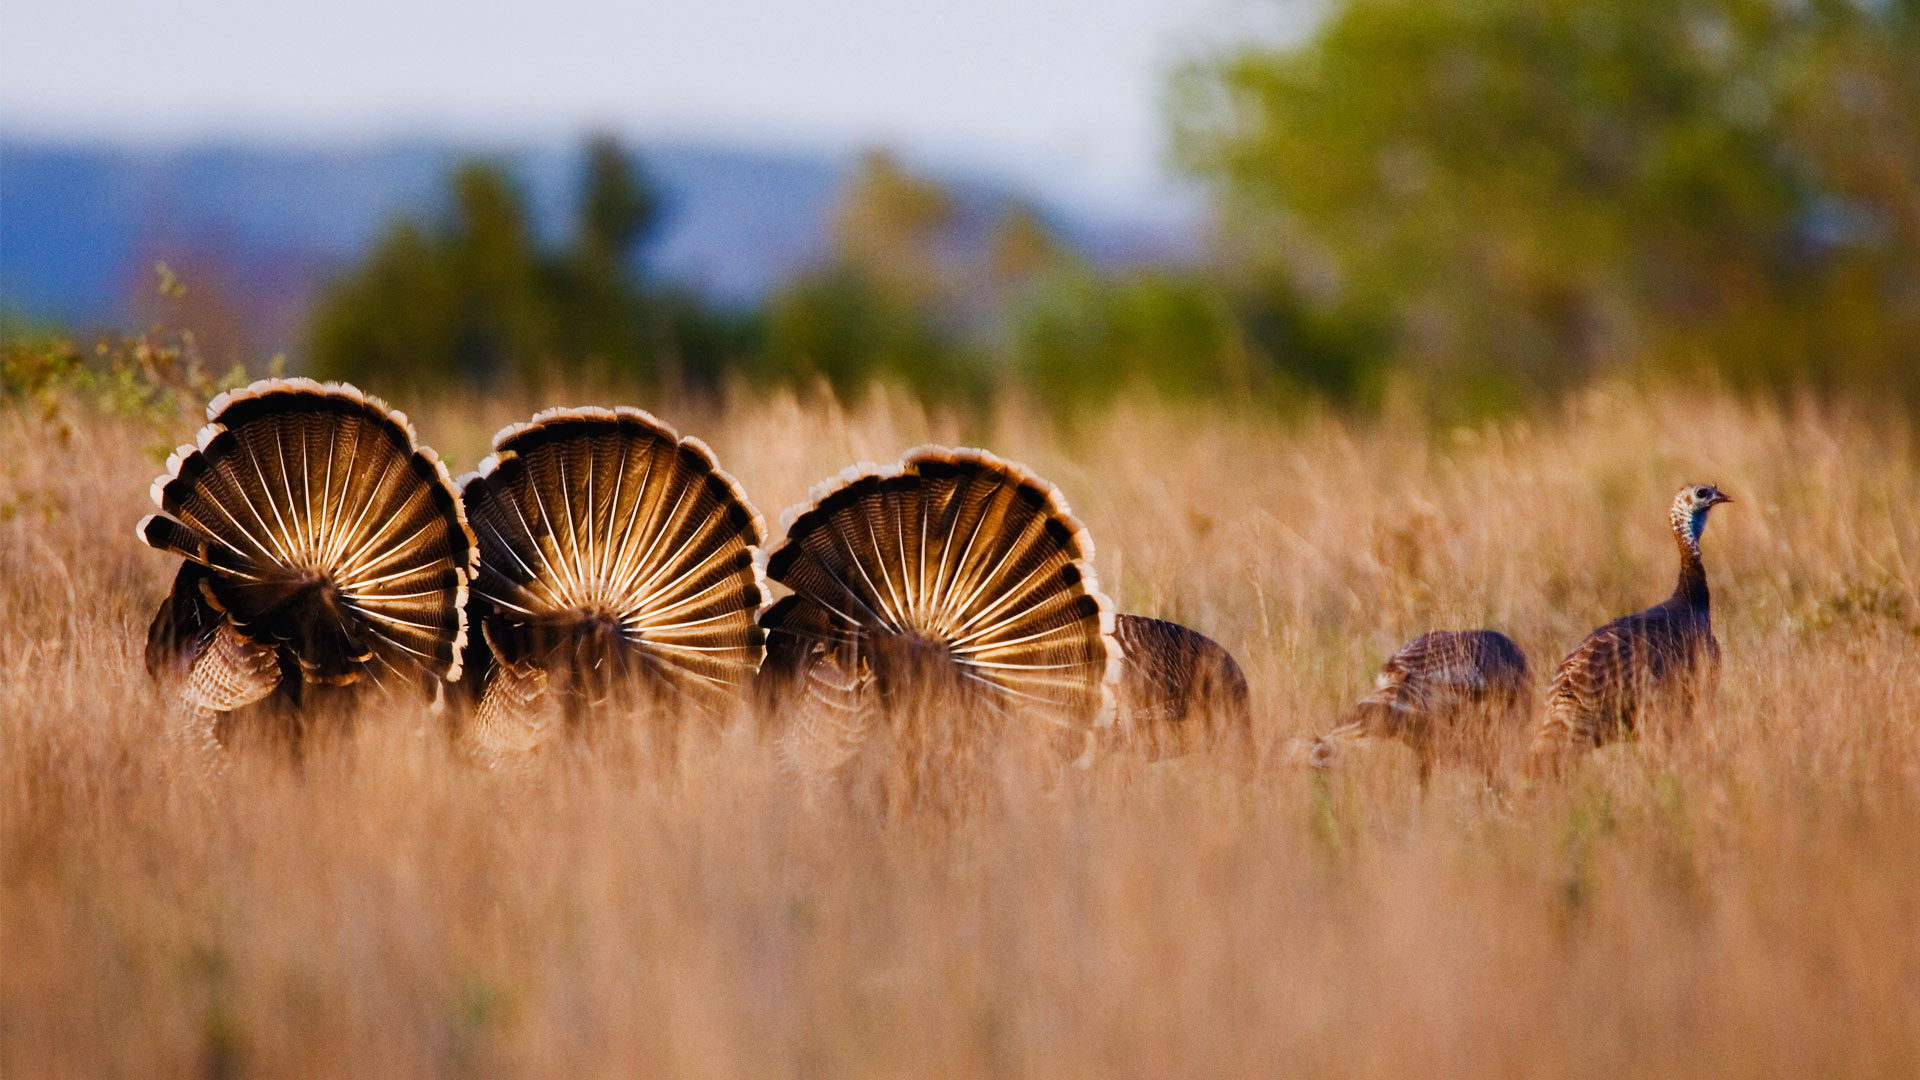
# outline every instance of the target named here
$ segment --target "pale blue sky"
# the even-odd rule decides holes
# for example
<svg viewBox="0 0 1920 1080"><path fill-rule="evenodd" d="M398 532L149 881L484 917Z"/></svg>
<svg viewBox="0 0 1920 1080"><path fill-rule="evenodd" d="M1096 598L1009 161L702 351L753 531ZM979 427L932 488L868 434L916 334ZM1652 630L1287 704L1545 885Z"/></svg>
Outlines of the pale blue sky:
<svg viewBox="0 0 1920 1080"><path fill-rule="evenodd" d="M313 0L304 4L273 0L0 0L0 123L7 131L159 139L231 134L301 140L446 133L487 137L563 136L589 125L609 125L632 133L827 147L884 141L936 159L1000 171L1078 200L1122 204L1163 195L1161 94L1167 69L1190 50L1252 26L1268 6L1253 0L808 0L719 0L607 3L590 0Z"/></svg>

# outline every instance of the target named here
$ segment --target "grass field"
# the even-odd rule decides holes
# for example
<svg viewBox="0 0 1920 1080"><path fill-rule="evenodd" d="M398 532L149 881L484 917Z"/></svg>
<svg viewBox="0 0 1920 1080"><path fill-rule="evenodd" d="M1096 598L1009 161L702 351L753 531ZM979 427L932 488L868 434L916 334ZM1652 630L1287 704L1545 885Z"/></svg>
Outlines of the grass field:
<svg viewBox="0 0 1920 1080"><path fill-rule="evenodd" d="M131 537L164 453L198 426L0 405L0 1076L1420 1076L1920 1076L1920 452L1911 430L1830 410L1749 405L1711 392L1605 389L1524 418L1438 431L1414 417L1267 419L1165 405L1126 407L1062 433L1015 408L975 428L882 396L847 410L779 398L660 413L711 443L769 519L843 466L935 440L973 442L1030 465L1061 486L1096 538L1101 579L1123 609L1183 620L1227 644L1246 667L1262 747L1329 725L1396 644L1435 626L1495 626L1512 634L1544 673L1594 625L1664 597L1676 570L1665 507L1682 482L1715 481L1738 501L1716 512L1704 544L1726 664L1718 711L1676 742L1604 749L1561 784L1520 788L1502 805L1452 773L1421 798L1406 749L1371 746L1326 778L1278 765L1249 780L1208 760L1100 768L967 817L890 824L797 798L749 723L689 757L669 781L575 753L533 776L500 777L467 766L425 714L383 715L312 746L298 769L274 752L241 753L219 786L184 785L140 656L145 625L176 564ZM456 472L472 467L492 431L544 401L400 402Z"/></svg>

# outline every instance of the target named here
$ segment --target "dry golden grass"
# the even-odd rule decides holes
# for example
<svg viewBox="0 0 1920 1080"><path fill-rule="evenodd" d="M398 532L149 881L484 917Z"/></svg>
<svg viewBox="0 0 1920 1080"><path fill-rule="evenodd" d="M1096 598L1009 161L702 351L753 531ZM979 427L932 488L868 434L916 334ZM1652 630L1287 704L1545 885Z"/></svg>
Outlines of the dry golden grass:
<svg viewBox="0 0 1920 1080"><path fill-rule="evenodd" d="M1120 410L1065 438L1014 409L977 431L883 398L849 411L779 399L663 414L711 443L770 518L849 461L962 438L1028 463L1062 487L1095 536L1104 582L1125 609L1182 619L1225 642L1247 667L1262 746L1328 725L1389 649L1426 628L1491 624L1514 635L1543 674L1593 625L1663 597L1675 571L1664 508L1682 481L1715 480L1739 501L1716 514L1705 545L1726 669L1720 711L1676 744L1609 747L1563 784L1520 790L1503 806L1447 773L1422 800L1404 748L1371 747L1327 780L1279 767L1250 781L1202 759L1146 768L1111 766L962 818L881 823L839 805L804 806L744 725L664 780L575 753L533 776L507 780L466 766L424 714L382 715L311 747L301 768L264 749L241 754L223 786L183 786L140 655L144 625L174 566L130 536L164 449L194 429L0 408L0 1075L55 1076L783 1075L1920 1076L1920 457L1909 431L1825 412L1750 406L1712 394L1608 390L1527 419L1437 433L1416 419L1272 421L1158 405ZM456 470L472 466L496 425L531 412L532 402L403 403Z"/></svg>

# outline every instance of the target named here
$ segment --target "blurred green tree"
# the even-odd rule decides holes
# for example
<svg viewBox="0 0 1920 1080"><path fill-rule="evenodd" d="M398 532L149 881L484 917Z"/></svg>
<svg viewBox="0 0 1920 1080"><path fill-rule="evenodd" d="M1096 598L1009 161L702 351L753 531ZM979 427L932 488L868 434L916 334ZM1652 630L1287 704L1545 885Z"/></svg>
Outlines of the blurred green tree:
<svg viewBox="0 0 1920 1080"><path fill-rule="evenodd" d="M1270 387L1256 386L1240 326L1220 290L1197 275L1151 270L1109 277L1076 262L1048 273L1013 315L1012 339L1019 372L1041 397L1059 410L1108 401L1124 390L1141 386L1168 397L1241 396Z"/></svg>
<svg viewBox="0 0 1920 1080"><path fill-rule="evenodd" d="M973 270L954 250L955 201L943 187L908 172L891 154L876 150L863 154L840 194L832 229L832 256L825 267L801 274L771 297L766 310L763 377L789 381L819 375L845 396L877 378L904 384L929 399L965 403L979 400L994 380L987 354L971 341L964 302Z"/></svg>
<svg viewBox="0 0 1920 1080"><path fill-rule="evenodd" d="M659 312L636 265L636 257L657 224L657 197L643 175L612 138L592 139L586 149L574 233L569 247L549 261L547 294L558 319L553 343L558 354L598 375L631 374L650 384L659 381L666 342L660 340Z"/></svg>
<svg viewBox="0 0 1920 1080"><path fill-rule="evenodd" d="M624 271L629 256L638 249L657 227L659 216L657 193L633 161L611 136L594 137L587 146L576 247L581 254L600 257L618 264Z"/></svg>
<svg viewBox="0 0 1920 1080"><path fill-rule="evenodd" d="M701 387L717 384L726 365L751 349L752 321L710 309L690 295L652 286L640 269L640 255L659 222L659 198L636 162L613 139L600 136L586 144L573 233L567 243L552 251L535 237L523 197L507 169L497 163L469 162L451 174L448 212L438 221L402 220L391 226L363 263L330 283L315 308L308 327L314 367L321 374L381 386L438 386L453 381L533 383L581 374L653 387L668 379Z"/></svg>
<svg viewBox="0 0 1920 1080"><path fill-rule="evenodd" d="M941 293L945 282L942 246L957 218L953 196L938 184L909 173L890 152L871 149L862 155L843 192L831 228L838 262L857 268L908 300L929 301Z"/></svg>
<svg viewBox="0 0 1920 1080"><path fill-rule="evenodd" d="M995 225L988 244L989 269L994 282L1000 286L1018 288L1029 283L1042 273L1058 265L1071 255L1049 227L1039 209L1024 203L1016 203L1004 210Z"/></svg>
<svg viewBox="0 0 1920 1080"><path fill-rule="evenodd" d="M1300 44L1239 46L1191 64L1174 81L1175 155L1213 185L1223 222L1225 279L1238 293L1253 335L1285 368L1304 345L1317 381L1364 388L1391 365L1472 397L1565 384L1606 364L1641 363L1689 370L1709 364L1737 383L1846 382L1920 395L1920 85L1920 21L1915 0L1335 0Z"/></svg>

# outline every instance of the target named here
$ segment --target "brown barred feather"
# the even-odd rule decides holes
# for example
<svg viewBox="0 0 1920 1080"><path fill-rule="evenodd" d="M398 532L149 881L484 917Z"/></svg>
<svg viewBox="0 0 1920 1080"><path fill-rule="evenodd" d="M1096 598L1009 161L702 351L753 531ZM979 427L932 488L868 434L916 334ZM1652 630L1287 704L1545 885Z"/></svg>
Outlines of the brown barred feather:
<svg viewBox="0 0 1920 1080"><path fill-rule="evenodd" d="M1244 753L1250 749L1251 729L1248 687L1243 673L1230 653L1213 640L1178 623L1125 613L1116 618L1116 634L1123 660L1118 696L1122 737L1155 760L1205 749L1232 747Z"/></svg>
<svg viewBox="0 0 1920 1080"><path fill-rule="evenodd" d="M1533 741L1530 772L1557 773L1572 756L1638 733L1649 726L1688 722L1717 688L1720 650L1711 628L1710 599L1699 543L1711 507L1733 500L1711 485L1689 486L1678 492L1670 511L1670 522L1680 553L1680 569L1674 593L1662 603L1599 627L1559 665L1548 688L1545 714Z"/></svg>
<svg viewBox="0 0 1920 1080"><path fill-rule="evenodd" d="M1399 741L1414 749L1420 782L1425 785L1435 762L1475 769L1493 784L1506 772L1508 756L1524 734L1532 699L1532 680L1524 653L1509 637L1494 630L1434 631L1403 645L1383 664L1372 693L1357 703L1342 722L1313 743L1312 762L1321 767L1332 763L1342 742L1379 737Z"/></svg>
<svg viewBox="0 0 1920 1080"><path fill-rule="evenodd" d="M795 594L782 599L762 614L760 621L767 634L767 657L759 676L761 706L766 711L780 710L783 714L778 740L782 760L805 778L819 778L840 768L858 752L875 720L878 700L871 667L862 659L854 636L838 627L825 610Z"/></svg>
<svg viewBox="0 0 1920 1080"><path fill-rule="evenodd" d="M505 709L534 709L545 693L558 693L571 711L602 704L614 695L639 691L667 704L711 715L722 710L746 687L761 664L764 637L754 618L764 597L757 556L764 526L737 484L718 467L706 446L637 409L551 409L497 434L492 455L462 481L463 498L481 549L474 601L499 675L515 685L481 696L494 723L504 723Z"/></svg>
<svg viewBox="0 0 1920 1080"><path fill-rule="evenodd" d="M792 756L831 765L850 757L881 721L917 724L937 715L966 717L974 732L951 733L958 744L993 741L994 733L1020 729L1052 736L1110 723L1121 664L1113 614L1092 573L1092 543L1056 488L1021 467L982 451L923 446L890 468L856 467L814 493L813 502L787 512L787 536L768 556L767 575L796 594L768 611L769 665L763 684L789 728L782 739L810 749ZM946 696L945 709L922 713L908 703Z"/></svg>
<svg viewBox="0 0 1920 1080"><path fill-rule="evenodd" d="M195 660L183 690L185 701L192 708L207 714L210 723L216 714L229 712L264 699L274 692L281 680L279 649L275 644L249 638L230 621L221 621Z"/></svg>
<svg viewBox="0 0 1920 1080"><path fill-rule="evenodd" d="M299 688L282 686L281 671L300 671L303 682L331 684L410 682L422 676L458 679L466 628L464 608L475 549L450 480L432 450L419 446L404 415L350 386L298 379L265 381L215 397L195 444L178 448L152 490L162 513L143 518L136 531L144 543L188 559L149 630L147 661L152 672L184 671L186 697L195 708L224 713L281 688L298 701Z"/></svg>
<svg viewBox="0 0 1920 1080"><path fill-rule="evenodd" d="M145 655L147 671L156 679L186 675L193 661L210 641L223 619L222 612L205 596L204 579L213 572L203 564L188 560L182 562L169 595L160 605L149 627Z"/></svg>
<svg viewBox="0 0 1920 1080"><path fill-rule="evenodd" d="M473 758L491 767L516 762L546 743L560 725L559 701L549 693L548 672L536 664L509 664L496 662L489 667L483 691L473 715L460 734L461 745Z"/></svg>

